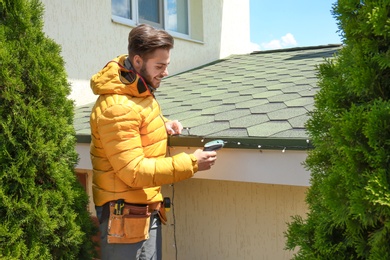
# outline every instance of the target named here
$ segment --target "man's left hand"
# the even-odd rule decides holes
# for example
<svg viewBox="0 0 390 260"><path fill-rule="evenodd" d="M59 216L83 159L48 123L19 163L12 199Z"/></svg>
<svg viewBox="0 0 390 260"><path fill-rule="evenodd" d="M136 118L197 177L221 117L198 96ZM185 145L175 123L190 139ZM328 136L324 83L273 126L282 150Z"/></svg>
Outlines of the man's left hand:
<svg viewBox="0 0 390 260"><path fill-rule="evenodd" d="M168 134L170 135L174 135L181 134L183 127L181 123L177 120L173 120L171 121L167 121L165 124L166 129Z"/></svg>

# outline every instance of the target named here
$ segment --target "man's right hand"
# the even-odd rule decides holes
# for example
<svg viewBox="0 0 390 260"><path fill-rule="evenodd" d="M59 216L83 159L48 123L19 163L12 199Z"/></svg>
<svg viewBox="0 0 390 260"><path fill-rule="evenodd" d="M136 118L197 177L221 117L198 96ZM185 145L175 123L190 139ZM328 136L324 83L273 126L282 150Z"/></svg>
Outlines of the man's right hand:
<svg viewBox="0 0 390 260"><path fill-rule="evenodd" d="M214 165L215 162L217 158L216 155L218 154L214 151L204 151L201 149L197 149L194 153L194 155L197 159L198 167L198 171L202 171L210 169L212 165Z"/></svg>

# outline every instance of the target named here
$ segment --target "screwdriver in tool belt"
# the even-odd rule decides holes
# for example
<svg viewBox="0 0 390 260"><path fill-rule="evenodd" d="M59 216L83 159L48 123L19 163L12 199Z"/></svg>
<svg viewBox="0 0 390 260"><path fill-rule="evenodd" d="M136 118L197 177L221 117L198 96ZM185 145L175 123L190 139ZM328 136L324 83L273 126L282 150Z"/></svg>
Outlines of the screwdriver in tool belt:
<svg viewBox="0 0 390 260"><path fill-rule="evenodd" d="M163 205L165 209L166 212L169 212L171 207L171 201L169 197L164 197L163 201Z"/></svg>
<svg viewBox="0 0 390 260"><path fill-rule="evenodd" d="M123 213L124 204L124 200L122 199L118 199L116 202L114 212L115 215L122 215Z"/></svg>

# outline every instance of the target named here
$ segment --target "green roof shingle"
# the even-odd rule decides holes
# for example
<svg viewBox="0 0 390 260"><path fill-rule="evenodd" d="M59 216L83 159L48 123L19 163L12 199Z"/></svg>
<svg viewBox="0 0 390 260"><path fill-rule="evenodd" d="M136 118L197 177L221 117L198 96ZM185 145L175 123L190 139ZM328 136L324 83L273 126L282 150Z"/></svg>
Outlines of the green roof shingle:
<svg viewBox="0 0 390 260"><path fill-rule="evenodd" d="M190 137L220 138L224 140L242 138L248 141L253 139L253 143L261 140L279 145L287 140L295 144L298 140L305 147L308 138L304 125L308 118L307 112L313 110L314 96L318 89L317 82L317 70L316 66L324 62L326 58L332 58L342 46L338 45L328 45L309 47L255 52L243 55L233 55L229 57L164 79L156 95L164 116L171 119L179 119L185 128L190 128ZM76 108L75 125L78 141L87 141L89 130L89 114L93 104ZM186 134L184 130L183 136L172 138L175 144L179 138L185 147Z"/></svg>

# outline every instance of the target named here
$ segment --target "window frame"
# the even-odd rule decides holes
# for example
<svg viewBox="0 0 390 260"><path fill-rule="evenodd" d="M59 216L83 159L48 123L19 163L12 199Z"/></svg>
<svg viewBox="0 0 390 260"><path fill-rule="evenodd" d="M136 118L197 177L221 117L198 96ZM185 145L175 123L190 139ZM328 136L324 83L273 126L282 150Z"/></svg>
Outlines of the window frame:
<svg viewBox="0 0 390 260"><path fill-rule="evenodd" d="M134 16L136 19L136 23L142 24L143 23L151 25L154 27L159 28L164 28L165 26L165 12L166 14L165 7L165 0L164 1L158 0L158 5L159 11L158 9L159 17L159 21L158 23L152 22L154 21L147 20L140 18L139 11L139 1L137 0L129 0L133 3L134 3L135 8L133 10L136 14L136 16Z"/></svg>
<svg viewBox="0 0 390 260"><path fill-rule="evenodd" d="M134 19L130 19L115 15L112 14L112 7L111 10L111 20L114 22L134 27L142 23L149 24L157 28L163 29L170 33L172 36L181 38L186 39L191 39L191 22L190 24L191 19L190 14L191 14L190 7L190 0L186 0L188 8L187 10L187 14L188 34L181 33L173 30L166 29L166 25L168 20L167 10L168 6L168 0L158 1L160 2L159 6L161 10L159 12L161 16L161 24L152 22L148 20L140 19L139 15L138 6L138 0L127 0L130 1L131 11L132 9L131 15Z"/></svg>

